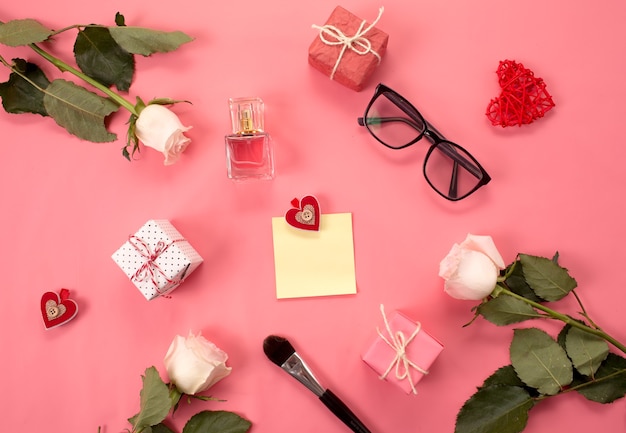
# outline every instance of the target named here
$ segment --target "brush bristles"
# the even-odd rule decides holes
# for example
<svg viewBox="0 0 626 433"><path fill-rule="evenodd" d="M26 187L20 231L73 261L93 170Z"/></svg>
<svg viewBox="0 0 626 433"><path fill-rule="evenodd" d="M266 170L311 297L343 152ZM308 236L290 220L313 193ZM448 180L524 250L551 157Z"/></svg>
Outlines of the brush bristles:
<svg viewBox="0 0 626 433"><path fill-rule="evenodd" d="M274 363L280 367L289 357L295 353L295 349L286 338L274 335L270 335L263 341L263 350L267 357Z"/></svg>

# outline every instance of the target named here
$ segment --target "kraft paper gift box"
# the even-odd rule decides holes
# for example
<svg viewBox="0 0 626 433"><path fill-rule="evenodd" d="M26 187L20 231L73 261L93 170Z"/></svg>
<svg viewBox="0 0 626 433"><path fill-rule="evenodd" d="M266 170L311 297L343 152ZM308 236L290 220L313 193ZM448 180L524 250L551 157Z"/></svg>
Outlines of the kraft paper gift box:
<svg viewBox="0 0 626 433"><path fill-rule="evenodd" d="M377 329L377 336L362 356L362 360L378 374L380 379L384 379L400 388L407 393L417 394L416 385L428 372L428 370L444 348L442 344L422 329L420 324L413 321L397 311L392 314L388 321L383 310L383 317L385 321L385 326Z"/></svg>
<svg viewBox="0 0 626 433"><path fill-rule="evenodd" d="M169 293L179 286L184 280L189 275L203 262L202 258L191 245L168 220L149 220L112 255L113 259L139 290L147 300L150 300Z"/></svg>
<svg viewBox="0 0 626 433"><path fill-rule="evenodd" d="M371 24L363 20L342 7L337 5L323 27L314 24L313 28L318 29L319 33L310 46L308 56L309 63L315 68L339 83L357 92L364 88L367 80L378 66L386 51L388 40L388 34L374 27L382 14L383 8L379 10L378 18Z"/></svg>

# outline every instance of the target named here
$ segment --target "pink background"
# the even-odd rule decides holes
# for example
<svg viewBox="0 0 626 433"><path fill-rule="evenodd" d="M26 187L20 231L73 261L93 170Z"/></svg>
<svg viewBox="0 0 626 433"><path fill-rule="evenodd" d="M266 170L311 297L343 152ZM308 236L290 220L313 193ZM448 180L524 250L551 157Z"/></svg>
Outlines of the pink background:
<svg viewBox="0 0 626 433"><path fill-rule="evenodd" d="M163 167L161 155L147 148L131 164L121 157L127 115L119 112L110 125L119 141L102 144L82 142L40 116L0 114L3 153L0 170L3 308L0 317L2 431L85 433L122 431L138 408L142 372L153 364L163 373L162 359L174 335L200 331L229 354L233 373L209 392L226 402L184 404L171 423L179 432L190 415L204 408L234 410L254 422L252 432L348 432L312 395L264 357L261 346L268 333L285 334L316 371L321 381L347 402L373 432L453 432L457 410L491 372L507 363L512 327L497 328L481 319L465 329L473 303L451 299L443 292L437 266L454 242L461 242L468 232L492 235L507 263L519 252L550 256L557 250L579 283L578 291L592 317L620 341L626 341L622 263L626 262L623 193L625 182L623 133L626 8L623 2L464 0L387 1L379 27L390 34L388 53L366 88L359 94L334 83L307 64L307 47L336 4L328 1L207 2L187 0L157 7L154 2L31 1L0 6L0 21L31 17L54 29L77 23L112 24L117 10L124 14L128 24L189 33L196 40L173 53L137 59L137 73L128 99L166 97L193 101L173 108L191 129L192 143L176 166ZM353 212L358 295L327 298L276 300L270 217L283 215L293 197L316 194L325 213ZM378 144L357 122L379 81L407 97L450 139L469 149L492 175L492 183L464 201L450 204L431 190L420 173L426 146L420 144L395 153ZM131 233L151 218L169 218L206 260L170 298L146 301L109 257ZM379 379L359 357L381 321L379 303L412 317L446 346L413 398ZM277 177L273 182L239 185L227 180L223 136L229 131L228 97L258 95L267 103L266 126L275 142ZM499 94L495 69L505 59L518 60L545 80L557 106L536 124L505 129L491 126L484 113L491 98ZM604 407L572 394L554 398L533 408L526 432L600 430L625 431L625 400ZM38 306L43 292L68 288L81 309L72 323L45 331ZM381 4L370 0L347 0L341 5L364 19L373 20ZM34 52L1 46L0 53L7 59L19 56L38 61ZM58 37L67 56L74 34ZM577 307L567 299L559 307L574 315ZM555 334L561 326L547 323L538 325ZM1 69L0 81L6 81L9 71Z"/></svg>

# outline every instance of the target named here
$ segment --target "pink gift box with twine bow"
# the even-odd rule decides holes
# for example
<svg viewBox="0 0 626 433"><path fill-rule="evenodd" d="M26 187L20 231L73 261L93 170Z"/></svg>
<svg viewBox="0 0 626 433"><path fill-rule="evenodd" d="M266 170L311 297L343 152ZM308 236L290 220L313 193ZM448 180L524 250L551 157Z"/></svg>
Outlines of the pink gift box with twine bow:
<svg viewBox="0 0 626 433"><path fill-rule="evenodd" d="M168 220L149 220L112 255L113 259L135 285L147 300L168 294L176 288L203 262L202 258L190 244Z"/></svg>
<svg viewBox="0 0 626 433"><path fill-rule="evenodd" d="M370 24L356 16L341 6L337 6L329 17L324 26L313 25L312 27L319 30L319 34L309 47L308 61L315 68L339 83L357 92L363 89L367 80L378 66L386 51L388 40L388 34L374 27L382 15L383 8L380 8L378 17Z"/></svg>
<svg viewBox="0 0 626 433"><path fill-rule="evenodd" d="M428 370L443 349L443 345L436 339L423 330L419 322L414 322L402 314L396 311L387 319L383 307L381 307L384 323L384 328L377 328L377 336L362 356L363 361L376 372L381 380L385 380L399 387L407 393L418 394L415 386L428 372Z"/></svg>

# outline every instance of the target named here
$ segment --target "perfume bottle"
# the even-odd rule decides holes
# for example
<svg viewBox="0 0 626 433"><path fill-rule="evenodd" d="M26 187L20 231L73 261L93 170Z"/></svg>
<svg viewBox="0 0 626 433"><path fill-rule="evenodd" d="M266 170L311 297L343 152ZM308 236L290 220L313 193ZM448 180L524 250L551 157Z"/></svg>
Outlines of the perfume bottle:
<svg viewBox="0 0 626 433"><path fill-rule="evenodd" d="M270 136L264 130L264 104L261 98L230 98L229 102L232 127L232 133L225 137L228 178L238 181L257 179L273 179L274 173L273 151Z"/></svg>

